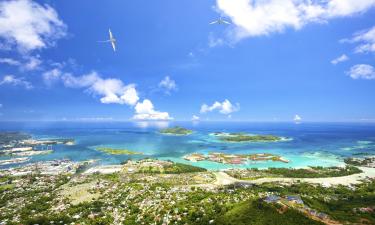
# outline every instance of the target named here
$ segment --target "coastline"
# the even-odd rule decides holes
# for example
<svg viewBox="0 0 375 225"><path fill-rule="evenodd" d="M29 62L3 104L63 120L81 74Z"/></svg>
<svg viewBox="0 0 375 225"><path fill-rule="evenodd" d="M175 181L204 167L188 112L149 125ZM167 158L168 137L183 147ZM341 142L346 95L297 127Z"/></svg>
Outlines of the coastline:
<svg viewBox="0 0 375 225"><path fill-rule="evenodd" d="M372 179L375 178L375 168L361 167L357 167L364 172L360 173L346 176L337 177L317 178L261 178L253 180L241 180L230 176L223 171L219 172L214 172L217 178L216 184L227 185L236 183L251 184L260 184L273 182L277 182L286 184L290 184L304 182L311 184L319 184L325 187L336 186L338 185L349 186L356 184L362 183L362 180L370 178Z"/></svg>

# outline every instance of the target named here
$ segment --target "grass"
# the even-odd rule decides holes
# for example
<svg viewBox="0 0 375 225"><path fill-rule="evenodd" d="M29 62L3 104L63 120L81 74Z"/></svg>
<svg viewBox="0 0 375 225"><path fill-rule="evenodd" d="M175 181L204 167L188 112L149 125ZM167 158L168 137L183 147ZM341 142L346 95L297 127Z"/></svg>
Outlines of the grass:
<svg viewBox="0 0 375 225"><path fill-rule="evenodd" d="M15 186L15 184L3 184L5 185L0 185L0 192L13 189Z"/></svg>

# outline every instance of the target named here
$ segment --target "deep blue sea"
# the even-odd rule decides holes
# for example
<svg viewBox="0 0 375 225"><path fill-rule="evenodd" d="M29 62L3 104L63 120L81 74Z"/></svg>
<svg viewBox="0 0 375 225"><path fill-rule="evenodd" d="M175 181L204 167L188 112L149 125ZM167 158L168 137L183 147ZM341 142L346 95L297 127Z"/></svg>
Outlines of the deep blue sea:
<svg viewBox="0 0 375 225"><path fill-rule="evenodd" d="M347 123L303 123L299 124L289 123L261 123L239 122L201 122L197 123L187 122L173 122L169 123L163 122L154 123L140 122L102 122L98 123L64 122L1 122L0 131L21 131L29 133L35 138L73 138L77 143L72 146L60 145L54 146L54 153L47 155L33 156L29 162L57 159L70 159L74 161L80 161L92 159L97 159L99 164L117 164L129 158L135 159L146 157L165 159L192 164L210 169L218 169L238 167L244 168L255 167L259 168L274 167L285 167L332 166L343 165L343 159L354 154L375 155L375 124ZM229 153L271 153L280 155L289 160L291 163L273 162L259 162L236 166L203 161L194 163L183 160L182 157L187 154L196 152L201 153L207 153L211 151ZM289 138L292 140L273 143L229 143L221 142L211 135L212 132L246 132L252 134L270 134ZM169 136L158 134L159 129L176 125L182 126L193 130L194 134L187 136ZM110 155L94 149L99 146L117 148L122 148L145 153L141 156ZM0 159L10 158L3 155Z"/></svg>

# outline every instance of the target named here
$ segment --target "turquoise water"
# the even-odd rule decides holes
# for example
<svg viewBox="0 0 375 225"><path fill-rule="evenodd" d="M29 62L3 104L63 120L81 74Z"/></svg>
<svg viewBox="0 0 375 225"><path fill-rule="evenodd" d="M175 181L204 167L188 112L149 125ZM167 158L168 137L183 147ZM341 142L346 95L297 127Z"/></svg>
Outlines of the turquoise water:
<svg viewBox="0 0 375 225"><path fill-rule="evenodd" d="M186 163L211 169L236 168L296 167L317 166L334 166L343 165L343 158L358 154L375 155L375 125L371 124L318 123L295 124L289 123L270 123L218 122L192 123L188 122L182 123L114 123L0 123L0 130L7 131L22 131L30 133L34 138L72 138L76 139L76 145L72 146L59 145L54 147L54 153L47 155L33 156L30 162L58 159L70 159L76 161L81 161L91 159L97 159L99 164L117 164L129 158L136 159L147 157L163 159ZM267 161L252 163L236 166L203 161L194 163L183 160L182 157L187 154L196 152L201 153L207 153L213 151L227 153L271 153L280 155L289 160L290 163L275 162ZM292 140L272 143L229 143L221 142L209 133L218 132L247 132L253 134L269 134L286 137ZM194 130L194 134L187 136L168 136L159 134L158 130L167 126L174 126L179 125ZM95 150L96 146L103 146L115 148L124 148L135 151L143 152L144 156L111 155ZM0 159L10 158L2 156Z"/></svg>

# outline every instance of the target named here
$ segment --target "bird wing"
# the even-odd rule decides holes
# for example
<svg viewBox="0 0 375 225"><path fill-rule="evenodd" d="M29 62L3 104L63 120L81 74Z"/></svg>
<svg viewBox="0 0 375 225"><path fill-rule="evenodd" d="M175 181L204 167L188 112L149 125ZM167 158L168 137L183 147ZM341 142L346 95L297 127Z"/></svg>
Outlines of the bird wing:
<svg viewBox="0 0 375 225"><path fill-rule="evenodd" d="M222 22L229 25L232 24L230 22L223 20Z"/></svg>
<svg viewBox="0 0 375 225"><path fill-rule="evenodd" d="M109 33L110 39L113 39L113 35L110 29L109 28Z"/></svg>
<svg viewBox="0 0 375 225"><path fill-rule="evenodd" d="M112 47L115 52L116 52L116 46L114 41L111 41Z"/></svg>
<svg viewBox="0 0 375 225"><path fill-rule="evenodd" d="M215 24L219 22L217 19L216 21L214 21L208 24L211 24L209 25Z"/></svg>

